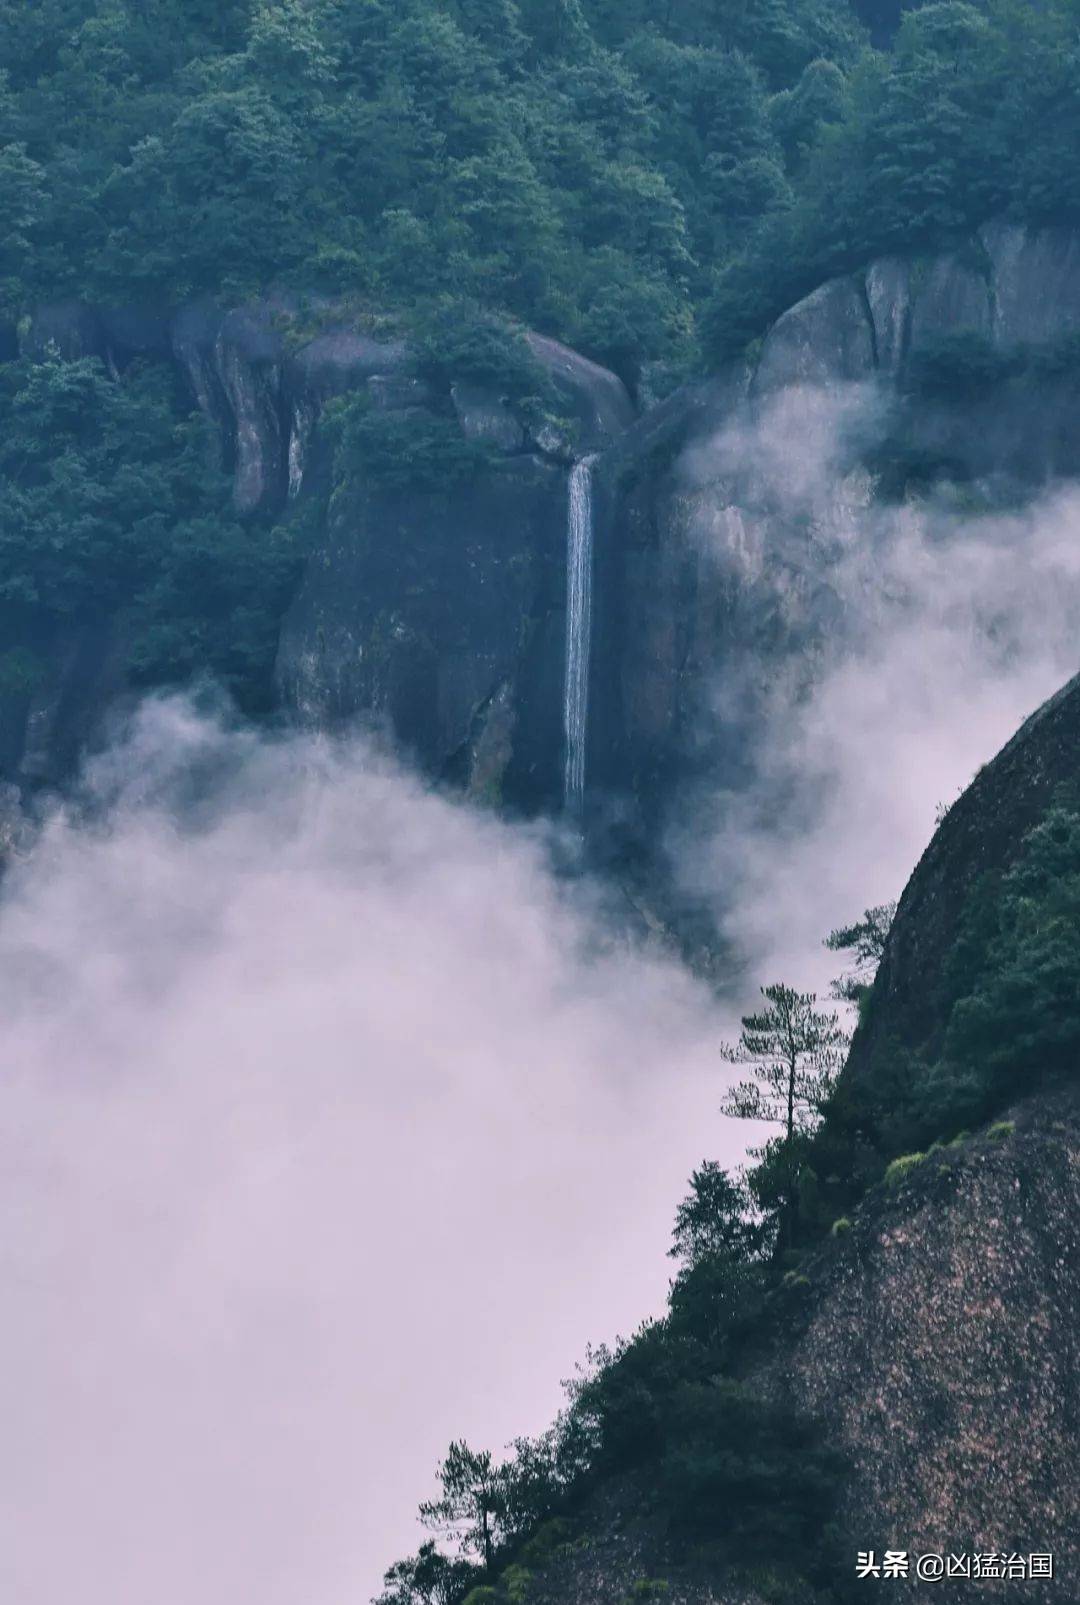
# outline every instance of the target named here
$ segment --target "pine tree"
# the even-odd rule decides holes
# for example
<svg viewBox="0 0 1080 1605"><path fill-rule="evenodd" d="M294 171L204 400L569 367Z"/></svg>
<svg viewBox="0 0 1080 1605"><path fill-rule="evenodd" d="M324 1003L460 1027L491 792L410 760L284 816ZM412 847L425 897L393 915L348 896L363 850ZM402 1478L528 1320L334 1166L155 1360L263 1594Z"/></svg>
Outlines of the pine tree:
<svg viewBox="0 0 1080 1605"><path fill-rule="evenodd" d="M823 943L832 952L851 952L854 956L854 968L832 982L829 994L838 1000L858 1004L871 985L884 952L885 946L898 905L892 901L866 909L862 919L848 926L833 929Z"/></svg>
<svg viewBox="0 0 1080 1605"><path fill-rule="evenodd" d="M737 1042L721 1045L721 1055L730 1063L750 1068L753 1078L732 1087L720 1108L731 1117L781 1125L783 1135L765 1151L767 1159L776 1161L783 1175L781 1223L781 1239L790 1246L794 1230L799 1176L798 1150L801 1138L815 1128L834 1086L848 1039L835 1013L818 1012L816 993L800 993L780 982L761 989L767 1007L742 1018L742 1030Z"/></svg>
<svg viewBox="0 0 1080 1605"><path fill-rule="evenodd" d="M489 1451L478 1452L471 1450L464 1441L454 1441L438 1470L443 1492L440 1499L420 1505L420 1518L424 1524L457 1543L462 1553L478 1555L486 1573L490 1574L494 1565L498 1537L507 1507L507 1480L505 1471L497 1465Z"/></svg>

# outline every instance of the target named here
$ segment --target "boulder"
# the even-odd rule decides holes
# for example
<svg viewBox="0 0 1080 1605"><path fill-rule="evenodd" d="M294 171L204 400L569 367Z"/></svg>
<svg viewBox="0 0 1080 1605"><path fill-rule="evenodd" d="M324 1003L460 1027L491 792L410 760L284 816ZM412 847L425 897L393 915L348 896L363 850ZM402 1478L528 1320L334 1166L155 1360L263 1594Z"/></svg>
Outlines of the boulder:
<svg viewBox="0 0 1080 1605"><path fill-rule="evenodd" d="M305 343L289 358L287 374L290 393L311 403L318 404L377 379L381 382L401 375L408 362L408 351L404 342L378 340L360 331L343 326L327 330Z"/></svg>
<svg viewBox="0 0 1080 1605"><path fill-rule="evenodd" d="M874 331L862 286L854 277L829 281L784 314L766 335L753 384L754 392L761 396L793 384L831 384L868 378L875 370Z"/></svg>
<svg viewBox="0 0 1080 1605"><path fill-rule="evenodd" d="M530 332L525 336L533 355L554 383L578 429L576 448L579 455L598 451L616 439L634 420L634 407L626 388L616 375L554 339Z"/></svg>
<svg viewBox="0 0 1080 1605"><path fill-rule="evenodd" d="M487 388L465 382L457 382L451 388L452 403L463 432L467 438L488 443L505 452L512 453L521 449L525 441L524 429L505 402Z"/></svg>

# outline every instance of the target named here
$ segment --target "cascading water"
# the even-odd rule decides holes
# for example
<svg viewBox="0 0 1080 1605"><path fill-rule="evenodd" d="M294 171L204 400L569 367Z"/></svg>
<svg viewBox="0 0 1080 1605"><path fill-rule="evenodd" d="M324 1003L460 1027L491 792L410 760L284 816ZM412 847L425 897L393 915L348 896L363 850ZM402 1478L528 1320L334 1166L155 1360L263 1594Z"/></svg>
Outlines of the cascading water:
<svg viewBox="0 0 1080 1605"><path fill-rule="evenodd" d="M565 762L564 785L564 805L569 812L580 814L584 799L592 602L593 537L592 472L595 457L590 456L575 464L570 474L568 492L566 660L564 705Z"/></svg>

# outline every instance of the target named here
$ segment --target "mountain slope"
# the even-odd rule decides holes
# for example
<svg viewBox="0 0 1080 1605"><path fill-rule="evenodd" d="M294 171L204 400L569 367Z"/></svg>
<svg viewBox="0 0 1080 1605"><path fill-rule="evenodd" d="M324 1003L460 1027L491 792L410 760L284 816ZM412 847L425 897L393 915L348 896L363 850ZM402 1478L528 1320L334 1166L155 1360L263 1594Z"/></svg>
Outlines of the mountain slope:
<svg viewBox="0 0 1080 1605"><path fill-rule="evenodd" d="M714 1192L718 1213L697 1217L719 1236L676 1282L666 1321L646 1327L601 1365L574 1398L553 1442L578 1467L542 1519L510 1532L473 1605L551 1605L575 1597L586 1605L669 1599L678 1605L825 1605L864 1597L854 1572L858 1552L981 1556L985 1575L937 1582L939 1597L952 1603L984 1596L1039 1604L1071 1597L1080 1560L1080 1475L1072 1452L1080 1425L1080 1086L1071 1049L1051 1075L1037 1047L1023 1057L1029 1029L1038 1021L1014 1020L1021 1058L999 1091L991 1119L970 1132L945 1121L927 1152L900 1155L883 1115L895 1097L902 1114L910 1087L859 1040L802 1163L795 1248L767 1247L764 1258L735 1253L738 1199L730 1187ZM903 895L869 1007L879 1041L890 1044L912 1026L913 1008L932 970L939 977L935 1007L955 1010L971 980L970 967L955 966L974 909L981 921L1010 905L1018 876L1051 840L1056 884L1022 880L1036 930L1055 921L1061 888L1080 878L1079 815L1069 798L1080 780L1080 678L1047 703L988 765L943 822ZM1067 920L1067 991L1060 1016L1074 1042L1080 1032L1080 945L1074 911ZM1055 1577L1019 1580L1007 1568L1054 1554ZM386 1596L398 1605L415 1605L424 1595L402 1578ZM913 1576L889 1579L895 1598L916 1598L925 1585ZM847 1212L828 1227L832 1208L843 1199ZM517 1464L539 1466L542 1445Z"/></svg>

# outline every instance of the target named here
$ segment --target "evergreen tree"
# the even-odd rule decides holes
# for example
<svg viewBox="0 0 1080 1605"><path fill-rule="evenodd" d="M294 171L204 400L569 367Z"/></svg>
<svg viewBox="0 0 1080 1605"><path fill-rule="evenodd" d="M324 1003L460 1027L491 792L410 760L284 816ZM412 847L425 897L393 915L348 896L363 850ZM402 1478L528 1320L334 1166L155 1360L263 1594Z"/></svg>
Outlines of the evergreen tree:
<svg viewBox="0 0 1080 1605"><path fill-rule="evenodd" d="M752 1077L729 1090L721 1109L731 1117L781 1125L782 1135L758 1152L780 1176L782 1238L789 1247L792 1240L797 1209L802 1140L812 1131L820 1119L835 1084L847 1038L835 1014L818 1011L816 993L800 993L780 982L761 989L766 1007L743 1018L741 1034L735 1043L721 1045L721 1055L728 1063L750 1067Z"/></svg>
<svg viewBox="0 0 1080 1605"><path fill-rule="evenodd" d="M854 961L852 969L831 983L830 992L836 1000L858 1004L868 991L881 960L896 911L896 901L866 909L861 919L848 926L836 928L825 938L824 944L830 951L852 953Z"/></svg>
<svg viewBox="0 0 1080 1605"><path fill-rule="evenodd" d="M744 1183L734 1179L714 1161L705 1161L690 1177L690 1192L677 1209L669 1257L678 1261L683 1271L688 1271L708 1260L742 1264L754 1257L760 1245L760 1230L750 1220L751 1201Z"/></svg>
<svg viewBox="0 0 1080 1605"><path fill-rule="evenodd" d="M462 1441L454 1441L438 1469L442 1496L420 1506L420 1517L425 1524L456 1544L464 1556L476 1555L489 1575L494 1567L497 1547L505 1521L508 1501L508 1480L505 1470L496 1464L489 1451L474 1452Z"/></svg>

